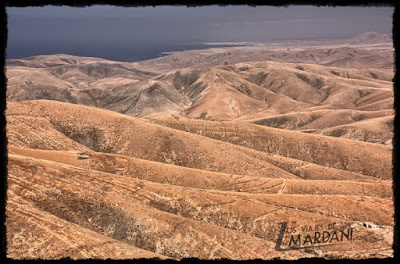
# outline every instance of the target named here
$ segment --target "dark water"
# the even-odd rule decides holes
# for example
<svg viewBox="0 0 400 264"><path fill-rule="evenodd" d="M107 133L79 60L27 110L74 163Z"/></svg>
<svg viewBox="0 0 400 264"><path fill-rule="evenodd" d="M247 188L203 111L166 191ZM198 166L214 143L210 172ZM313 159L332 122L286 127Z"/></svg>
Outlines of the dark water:
<svg viewBox="0 0 400 264"><path fill-rule="evenodd" d="M58 45L44 46L41 44L35 45L35 43L16 45L7 48L7 59L14 59L40 55L62 54L66 54L78 56L95 57L116 61L131 62L151 59L163 56L162 52L172 52L190 50L198 50L216 47L237 47L241 45L212 45L201 43L191 43L178 44L164 43L154 43L130 45L122 44L116 45L114 44L109 46L104 44L93 45L87 46L83 45L75 46L71 43L68 45Z"/></svg>

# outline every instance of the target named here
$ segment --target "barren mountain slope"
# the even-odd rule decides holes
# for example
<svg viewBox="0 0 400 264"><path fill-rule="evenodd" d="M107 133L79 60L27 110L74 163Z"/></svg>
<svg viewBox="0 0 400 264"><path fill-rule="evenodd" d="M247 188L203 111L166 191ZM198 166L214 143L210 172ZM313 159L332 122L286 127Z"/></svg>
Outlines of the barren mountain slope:
<svg viewBox="0 0 400 264"><path fill-rule="evenodd" d="M148 121L90 107L47 101L9 102L7 112L9 147L9 165L7 217L9 256L24 257L59 258L65 256L76 258L87 258L93 256L118 258L141 257L184 257L241 259L258 258L269 259L275 257L294 259L301 257L324 256L382 257L391 255L393 217L392 217L391 181L377 179L384 171L383 167L370 168L380 173L368 172L363 176L343 168L339 170L295 159L285 158L285 142L293 144L290 139L295 137L300 147L316 144L314 148L320 148L326 144L324 155L334 154L334 149L351 157L359 158L358 162L368 167L367 158L379 159L377 163L390 164L390 150L379 145L305 134L253 125L245 126L207 121L191 120L193 127L201 128L205 135L198 135L192 130L186 132L154 124ZM350 225L354 228L354 239L343 246L339 244L308 251L275 251L276 240L283 220L301 225L314 224L336 223L343 226ZM222 166L210 168L202 161L201 150L221 164L234 158L247 173L231 164L234 174ZM210 131L232 127L234 142L227 143L222 135L210 139ZM262 150L254 150L259 132L270 140L270 155ZM290 171L305 168L323 177L307 180L295 175ZM176 163L180 158L193 155L197 157L197 163ZM184 152L178 152L173 144L179 141L186 148ZM169 159L159 157L175 150L176 156ZM251 168L257 168L257 162L265 168L262 174ZM166 146L165 150L161 149L155 154L150 152L157 146ZM88 156L82 160L77 157L77 152L85 152ZM157 137L156 143L146 139L150 134ZM32 245L32 251L21 250L24 245ZM368 228L364 223L374 223L376 229ZM277 148L273 141L281 142L282 149ZM338 180L334 175L340 175L348 177ZM184 122L176 122L176 126L185 126ZM309 159L308 153L303 153L305 160ZM42 218L46 220L45 224L37 222ZM349 170L357 163L352 160ZM326 178L331 169L332 179ZM199 144L194 148L193 139ZM318 172L320 166L325 173ZM252 142L250 136L254 137L256 141Z"/></svg>
<svg viewBox="0 0 400 264"><path fill-rule="evenodd" d="M375 197L390 197L391 193L389 181L378 180L374 178L344 171L336 171L332 168L332 173L329 173L329 168L323 167L325 174L319 173L317 165L308 164L309 171L313 173L313 178L303 178L308 181L293 179L258 177L247 175L237 175L224 173L212 172L205 170L188 168L175 165L151 161L119 155L91 151L85 152L90 155L90 159L77 159L77 151L46 150L42 150L20 147L10 146L9 150L11 154L16 154L56 162L86 169L100 171L114 174L121 176L128 177L167 184L200 189L230 191L252 193L269 193L274 194L279 192L282 188L283 182L285 185L285 193L290 194L319 194L359 195L363 194Z"/></svg>
<svg viewBox="0 0 400 264"><path fill-rule="evenodd" d="M386 144L393 138L393 110L362 111L349 109L347 110L326 110L304 111L285 114L247 121L257 124L277 128L295 130L307 133L319 134L338 137L342 137L352 139L374 143L382 143Z"/></svg>
<svg viewBox="0 0 400 264"><path fill-rule="evenodd" d="M65 78L65 74L70 72L69 67L98 67L83 62L79 64L68 64L64 69L67 73L59 75L54 74L54 67L42 68L31 68L16 66L10 66L7 73L9 83L7 92L9 101L17 101L27 99L48 99L100 107L137 117L166 117L170 115L212 120L233 120L248 121L270 126L300 130L309 129L319 129L315 133L345 137L373 142L384 142L390 139L391 128L388 122L386 131L379 130L369 131L353 123L370 118L381 118L393 114L393 91L392 84L393 72L389 71L366 69L349 69L326 67L309 64L296 64L272 62L243 63L225 66L218 66L201 70L195 69L186 69L170 72L145 80L128 79L130 75L119 75L117 67L109 66L114 70L102 74L75 69ZM332 127L351 124L352 128L340 128L340 132ZM76 71L81 73L83 82L72 81L79 76ZM308 123L325 123L324 127L312 125ZM297 121L295 126L292 121L299 119L304 121ZM329 128L335 131L321 131ZM381 127L386 128L382 122Z"/></svg>
<svg viewBox="0 0 400 264"><path fill-rule="evenodd" d="M387 179L391 179L391 148L388 146L343 139L313 135L297 132L252 125L247 123L229 122L216 122L199 120L181 119L160 119L152 121L178 129L211 138L228 142L274 155L279 155L320 165L355 172ZM369 157L363 155L373 149ZM373 170L377 173L370 174ZM379 172L376 171L380 167Z"/></svg>
<svg viewBox="0 0 400 264"><path fill-rule="evenodd" d="M118 259L141 258L179 259L190 257L205 259L296 259L306 257L343 258L393 257L392 145L393 127L393 53L390 36L370 32L348 40L319 42L256 43L252 46L179 52L152 60L130 63L60 54L27 58L7 61L7 95L8 181L6 213L7 256L15 259L106 258Z"/></svg>
<svg viewBox="0 0 400 264"><path fill-rule="evenodd" d="M203 84L203 89L200 97L184 112L187 117L207 119L228 120L238 119L242 120L262 116L274 115L303 110L336 109L344 109L363 108L362 110L372 111L392 108L393 89L391 79L393 74L386 71L360 70L351 70L336 68L330 68L313 65L286 64L273 62L261 62L249 64L240 64L229 66L221 66L212 68L204 75L188 87L183 86L183 92L192 90L194 85ZM166 74L160 81L171 76ZM383 101L387 103L378 104Z"/></svg>
<svg viewBox="0 0 400 264"><path fill-rule="evenodd" d="M218 52L207 54L202 54L202 51L190 51L176 52L172 54L158 58L137 62L134 64L147 70L162 73L184 68L191 68L202 69L214 66L247 62L272 61L294 63L306 63L348 68L372 68L393 70L393 50L386 48L382 50L371 50L370 47L359 47L354 44L342 47L318 47L299 47L298 43L292 46L288 46L288 50L282 51L282 48L278 49L274 49L269 47L251 47L230 49L222 52Z"/></svg>
<svg viewBox="0 0 400 264"><path fill-rule="evenodd" d="M256 176L294 178L299 178L270 163L288 162L287 157L320 165L386 179L391 178L391 151L387 146L301 133L293 131L288 131L243 123L219 122L188 120L181 122L171 122L167 124L179 130L154 124L148 121L96 108L41 100L9 103L7 112L9 127L9 142L16 146L46 149L60 149L67 150L72 146L79 148L87 148L97 151L124 155L187 167L205 169L211 171ZM284 156L276 160L272 155ZM39 120L43 125L35 127ZM21 129L29 132L19 133ZM185 132L181 130L187 130L194 133ZM44 130L48 133L39 132Z"/></svg>
<svg viewBox="0 0 400 264"><path fill-rule="evenodd" d="M391 198L365 197L363 202L358 196L346 196L350 199L334 196L320 196L319 201L313 200L314 196L303 195L277 194L280 198L265 196L254 196L250 194L188 189L176 186L159 184L100 172L85 170L52 162L10 154L9 197L21 196L36 208L64 220L55 222L65 229L66 221L90 230L102 235L142 249L175 258L189 257L208 258L219 258L223 257L237 259L282 257L289 254L283 254L274 250L274 245L279 229L279 222L283 219L305 225L310 217L317 223L335 222L339 225L351 224L358 229L357 238L351 245L355 251L373 247L390 248L389 230L392 223L391 212ZM325 255L332 252L344 250L339 244L331 248L311 253L291 252L290 258ZM368 228L364 228L356 221L371 222L379 226L380 233L388 234L384 239L377 242L380 234L372 234ZM80 249L67 253L82 257L84 250ZM86 232L89 240L97 236L91 232ZM364 237L370 239L375 237L374 243L363 241ZM8 211L15 210L11 202ZM56 231L50 225L49 232ZM340 208L334 203L340 202ZM52 242L46 246L55 246ZM30 219L29 214L24 220Z"/></svg>
<svg viewBox="0 0 400 264"><path fill-rule="evenodd" d="M130 83L134 83L140 80L146 80L157 75L155 73L141 70L129 63L117 62L96 58L82 57L60 54L58 55L49 55L37 56L21 59L13 59L7 60L7 76L8 80L7 91L7 100L14 101L18 100L41 99L46 99L90 105L95 105L95 101L91 97L89 92L85 91L88 87L99 89L106 89L113 87Z"/></svg>
<svg viewBox="0 0 400 264"><path fill-rule="evenodd" d="M38 206L30 200L16 194L11 190L14 186L10 175L10 189L8 190L7 211L7 238L8 248L7 257L14 259L29 259L33 257L43 259L58 259L62 258L83 259L87 258L106 259L158 258L165 259L165 256L148 251L142 249L95 232L89 229L75 224L67 220L60 218ZM19 187L26 188L22 183Z"/></svg>
<svg viewBox="0 0 400 264"><path fill-rule="evenodd" d="M361 34L350 39L349 43L352 45L363 44L361 45L374 44L391 43L393 42L392 38L388 34L384 34L375 32L366 32L362 34Z"/></svg>

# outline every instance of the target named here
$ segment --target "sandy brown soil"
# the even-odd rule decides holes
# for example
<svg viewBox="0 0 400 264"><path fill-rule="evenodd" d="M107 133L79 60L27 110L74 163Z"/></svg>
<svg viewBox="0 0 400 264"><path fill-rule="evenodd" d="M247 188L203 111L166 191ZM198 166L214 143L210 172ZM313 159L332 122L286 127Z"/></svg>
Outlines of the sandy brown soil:
<svg viewBox="0 0 400 264"><path fill-rule="evenodd" d="M295 259L307 257L340 258L383 258L393 256L392 146L393 128L393 48L388 35L369 32L351 39L325 42L246 43L246 47L215 48L206 50L178 52L151 60L131 63L72 56L63 54L32 57L7 61L7 77L8 197L6 209L7 257L15 259L58 259L68 257L75 259L101 258L124 259L139 258L180 259L190 257L205 259Z"/></svg>
<svg viewBox="0 0 400 264"><path fill-rule="evenodd" d="M303 257L351 257L374 256L383 257L391 255L393 216L392 192L390 177L390 150L387 146L257 126L196 120L184 120L154 121L140 119L97 108L47 101L9 102L7 111L9 147L9 166L7 216L8 256L14 258L35 257L53 259L69 256L73 258L138 258L167 257L174 258L195 257L204 259L217 258L245 259L278 257L288 259ZM354 229L354 239L346 244L305 250L275 251L281 221L287 221L300 227L310 223L315 224L351 225ZM325 160L313 157L312 153L294 156L284 150L286 143L295 150L294 141L302 148L310 146L309 150L325 147ZM368 168L370 158L379 159L373 170L357 171L361 167ZM232 133L226 138L217 132L229 128ZM338 160L355 155L346 166ZM78 159L77 152L86 152L88 159ZM258 149L259 141L264 141L270 148Z"/></svg>
<svg viewBox="0 0 400 264"><path fill-rule="evenodd" d="M44 99L99 107L137 117L165 118L173 116L207 120L252 122L256 124L336 137L340 137L375 143L384 143L392 139L393 99L393 90L392 86L393 70L369 68L362 69L329 67L313 64L273 62L269 61L241 63L197 69L189 68L176 70L159 75L151 72L140 71L131 64L82 58L64 55L52 55L11 61L7 69L8 82L7 101L14 101Z"/></svg>

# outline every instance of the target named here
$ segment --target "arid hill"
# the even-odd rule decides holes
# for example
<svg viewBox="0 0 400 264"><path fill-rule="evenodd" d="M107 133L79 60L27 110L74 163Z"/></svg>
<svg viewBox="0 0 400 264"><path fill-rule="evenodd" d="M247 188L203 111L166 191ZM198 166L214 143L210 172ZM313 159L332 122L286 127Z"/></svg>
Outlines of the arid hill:
<svg viewBox="0 0 400 264"><path fill-rule="evenodd" d="M200 50L177 52L158 58L136 62L135 65L140 66L146 69L162 73L189 67L198 69L202 69L220 65L241 63L242 62L271 61L298 63L305 63L329 66L351 68L364 68L387 69L393 70L394 64L392 37L386 34L374 32L368 32L349 39L337 40L292 41L281 42L247 43L248 46L210 48L205 50Z"/></svg>
<svg viewBox="0 0 400 264"><path fill-rule="evenodd" d="M174 258L195 257L204 259L217 258L245 259L278 257L288 259L303 257L383 257L391 255L393 218L391 178L391 150L387 146L265 127L239 122L220 122L177 118L145 120L97 108L51 101L33 101L9 102L6 114L9 145L7 223L8 256L14 258L39 258L55 259L68 256L74 258L124 258L141 257ZM312 218L312 224L326 225L333 222L340 226L350 226L354 228L353 240L340 244L306 250L282 251L275 250L282 220L301 226L309 225Z"/></svg>
<svg viewBox="0 0 400 264"><path fill-rule="evenodd" d="M6 213L7 257L15 259L48 259L73 258L127 259L138 258L179 259L190 257L204 259L295 259L307 257L342 258L393 257L392 143L393 131L393 49L390 36L369 32L350 39L333 41L305 41L274 43L247 43L245 47L221 47L204 50L178 52L151 60L131 63L59 54L7 60L7 97L8 181Z"/></svg>
<svg viewBox="0 0 400 264"><path fill-rule="evenodd" d="M393 42L392 37L387 34L385 34L374 32L366 32L350 39L349 43L353 45L361 44L365 45L370 44L374 44L391 43Z"/></svg>
<svg viewBox="0 0 400 264"><path fill-rule="evenodd" d="M306 63L337 67L354 68L364 68L387 69L393 70L393 50L367 50L349 46L350 47L323 47L299 49L280 51L266 48L242 49L238 48L224 52L209 54L202 54L201 51L196 52L192 51L177 52L170 55L135 63L145 69L157 72L162 73L183 68L191 68L202 69L214 66L247 62L268 61L272 61L294 63Z"/></svg>
<svg viewBox="0 0 400 264"><path fill-rule="evenodd" d="M7 60L7 72L8 84L7 88L8 96L7 100L40 99L47 99L92 105L94 105L89 93L84 90L88 88L104 89L148 79L157 75L155 73L141 70L129 63L117 62L102 59L58 54L60 55L36 56L23 59L13 59Z"/></svg>
<svg viewBox="0 0 400 264"><path fill-rule="evenodd" d="M8 66L7 72L8 80L7 101L43 99L94 106L138 117L164 117L173 116L210 120L232 120L249 121L257 124L288 129L292 129L377 143L388 142L391 138L393 111L393 72L389 70L359 69L328 67L312 64L306 64L274 62L255 62L218 66L202 69L182 69L159 75L149 72L138 71L133 66L129 67L107 61L102 63L90 58L73 59L73 57L52 56L40 57L27 60L17 60L26 66ZM366 124L370 121L381 128L372 129Z"/></svg>
<svg viewBox="0 0 400 264"><path fill-rule="evenodd" d="M363 141L391 145L391 140L393 136L393 110L388 109L379 111L362 111L361 110L322 110L283 114L254 120L252 122L256 124L272 127L301 131L301 132L353 139Z"/></svg>

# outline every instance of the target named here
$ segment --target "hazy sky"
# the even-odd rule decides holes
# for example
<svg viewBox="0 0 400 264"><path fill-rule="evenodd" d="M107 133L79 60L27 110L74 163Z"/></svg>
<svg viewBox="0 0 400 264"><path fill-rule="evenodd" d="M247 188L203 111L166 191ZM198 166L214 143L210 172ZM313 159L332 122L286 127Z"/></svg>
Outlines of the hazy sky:
<svg viewBox="0 0 400 264"><path fill-rule="evenodd" d="M182 49L183 45L192 42L255 41L327 38L344 38L370 31L385 33L391 33L393 7L327 7L305 6L274 7L264 6L251 7L247 6L208 6L200 7L168 6L129 8L110 6L95 6L83 8L47 6L45 7L8 8L8 35L7 58L17 58L45 54L64 53L83 56L93 56L124 61L145 59L163 51Z"/></svg>

